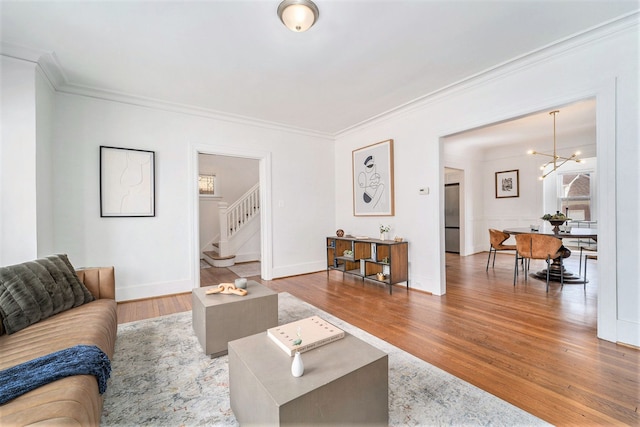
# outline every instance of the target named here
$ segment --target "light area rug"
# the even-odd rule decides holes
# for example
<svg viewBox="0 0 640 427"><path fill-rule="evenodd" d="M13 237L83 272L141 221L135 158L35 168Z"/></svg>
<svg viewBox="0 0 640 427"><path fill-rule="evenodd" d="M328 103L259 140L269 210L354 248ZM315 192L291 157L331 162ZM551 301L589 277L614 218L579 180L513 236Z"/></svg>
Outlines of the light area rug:
<svg viewBox="0 0 640 427"><path fill-rule="evenodd" d="M227 268L240 277L248 277L259 276L261 273L261 266L260 262L249 262L243 263L236 264Z"/></svg>
<svg viewBox="0 0 640 427"><path fill-rule="evenodd" d="M238 426L230 406L228 386L228 356L212 359L204 354L192 330L191 311L167 316L119 325L112 373L105 396L101 426ZM286 293L279 293L279 324L315 315L319 316L387 353L389 357L389 424L393 426L426 426L445 425L468 426L526 426L549 425L542 420L359 329Z"/></svg>

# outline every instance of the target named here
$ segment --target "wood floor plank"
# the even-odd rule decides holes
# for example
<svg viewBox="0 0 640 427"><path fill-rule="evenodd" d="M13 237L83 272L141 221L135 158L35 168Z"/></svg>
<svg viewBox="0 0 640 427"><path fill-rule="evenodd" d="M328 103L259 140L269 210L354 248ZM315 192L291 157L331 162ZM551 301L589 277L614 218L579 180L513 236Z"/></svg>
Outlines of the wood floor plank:
<svg viewBox="0 0 640 427"><path fill-rule="evenodd" d="M582 285L553 285L547 294L544 282L531 278L525 281L521 273L513 287L514 258L506 254L499 254L494 268L485 271L487 253L464 257L446 254L447 293L439 297L397 285L391 296L386 287L334 271L317 273L261 282L275 291L287 292L372 334L555 425L640 425L640 350L597 339L597 260L589 265L590 282L584 291ZM190 293L119 304L119 323L191 309ZM201 271L201 286L233 281L236 276L227 269L211 267ZM578 272L577 260L573 257L566 260L567 268ZM543 264L532 263L531 272L543 268Z"/></svg>

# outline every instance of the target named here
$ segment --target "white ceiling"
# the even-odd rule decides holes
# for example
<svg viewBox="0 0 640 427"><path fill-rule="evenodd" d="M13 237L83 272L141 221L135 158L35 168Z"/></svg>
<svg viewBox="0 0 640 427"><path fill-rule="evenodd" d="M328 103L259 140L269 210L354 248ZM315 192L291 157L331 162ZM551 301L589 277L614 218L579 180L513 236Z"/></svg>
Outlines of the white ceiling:
<svg viewBox="0 0 640 427"><path fill-rule="evenodd" d="M0 0L2 46L19 46L54 54L67 82L61 83L67 90L86 89L105 91L272 122L333 135L375 116L491 68L638 9L638 0L315 0L320 12L319 22L306 33L293 33L284 27L275 13L280 0L174 1L14 1Z"/></svg>
<svg viewBox="0 0 640 427"><path fill-rule="evenodd" d="M490 147L529 144L523 151L536 147L530 144L542 141L549 144L550 149L553 141L554 119L549 110L535 113L522 117L449 136L444 139L450 148L455 145L456 149L466 149L472 147ZM558 111L556 118L556 136L559 142L574 135L593 134L595 141L596 123L596 101L593 97L567 105L553 108Z"/></svg>

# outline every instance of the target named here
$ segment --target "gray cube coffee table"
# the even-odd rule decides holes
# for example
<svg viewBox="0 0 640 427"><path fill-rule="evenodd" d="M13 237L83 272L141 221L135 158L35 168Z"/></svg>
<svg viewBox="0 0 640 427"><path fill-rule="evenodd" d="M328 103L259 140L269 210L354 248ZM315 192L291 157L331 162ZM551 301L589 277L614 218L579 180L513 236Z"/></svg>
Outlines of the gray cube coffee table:
<svg viewBox="0 0 640 427"><path fill-rule="evenodd" d="M192 321L194 331L205 353L213 358L227 353L227 342L263 331L278 325L278 297L277 293L254 281L247 281L247 288L248 293L245 297L232 294L204 294L209 289L214 289L219 286L196 288L192 290Z"/></svg>
<svg viewBox="0 0 640 427"><path fill-rule="evenodd" d="M298 378L292 376L290 368L293 358L287 355L269 339L266 332L229 342L229 383L231 407L240 425L274 425L287 424L310 425L388 425L388 357L386 353L349 334L339 340L303 353L304 375Z"/></svg>

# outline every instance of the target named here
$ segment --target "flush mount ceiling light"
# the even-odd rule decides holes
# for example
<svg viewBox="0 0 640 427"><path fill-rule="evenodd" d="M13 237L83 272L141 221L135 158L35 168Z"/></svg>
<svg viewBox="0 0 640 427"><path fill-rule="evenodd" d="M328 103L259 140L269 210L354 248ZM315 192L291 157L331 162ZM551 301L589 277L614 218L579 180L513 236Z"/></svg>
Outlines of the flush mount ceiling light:
<svg viewBox="0 0 640 427"><path fill-rule="evenodd" d="M582 163L582 160L576 157L581 153L579 151L574 153L573 155L567 158L567 157L558 156L556 152L556 117L560 110L554 110L549 113L549 115L553 115L553 154L548 154L537 152L532 150L528 151L528 154L533 155L540 155L549 157L553 158L539 168L543 171L543 175L539 179L541 180L545 178L550 174L569 161L574 161L578 163ZM553 165L552 169L545 173L544 172L548 165ZM558 164L559 160L562 163Z"/></svg>
<svg viewBox="0 0 640 427"><path fill-rule="evenodd" d="M319 11L316 5L311 0L285 0L278 6L277 13L280 19L286 27L295 32L303 32L309 29L317 20L319 16Z"/></svg>

